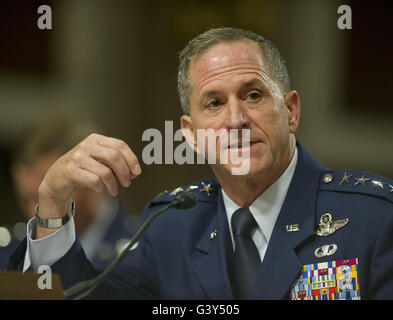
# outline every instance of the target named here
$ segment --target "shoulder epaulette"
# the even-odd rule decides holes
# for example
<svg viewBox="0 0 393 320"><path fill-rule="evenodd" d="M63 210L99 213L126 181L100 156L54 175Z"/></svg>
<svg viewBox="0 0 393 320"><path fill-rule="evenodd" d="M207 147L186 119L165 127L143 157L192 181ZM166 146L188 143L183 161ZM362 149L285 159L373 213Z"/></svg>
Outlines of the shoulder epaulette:
<svg viewBox="0 0 393 320"><path fill-rule="evenodd" d="M326 170L322 172L321 171L319 189L322 190L326 190L342 192L358 193L370 195L386 199L387 200L393 202L393 180L370 173L356 170Z"/></svg>
<svg viewBox="0 0 393 320"><path fill-rule="evenodd" d="M185 191L189 190L193 191L196 196L198 197L198 201L203 201L212 202L216 201L216 198L218 194L219 189L221 188L219 184L215 181L211 179L203 179L188 185L176 188L170 191L166 190L162 192L153 199L151 203L169 202L173 201L178 195Z"/></svg>

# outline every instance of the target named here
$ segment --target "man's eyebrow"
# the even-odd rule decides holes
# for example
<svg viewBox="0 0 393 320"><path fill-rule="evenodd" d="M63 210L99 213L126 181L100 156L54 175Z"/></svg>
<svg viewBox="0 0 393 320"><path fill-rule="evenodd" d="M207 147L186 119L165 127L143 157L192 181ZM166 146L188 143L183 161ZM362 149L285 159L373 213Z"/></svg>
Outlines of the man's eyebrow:
<svg viewBox="0 0 393 320"><path fill-rule="evenodd" d="M217 90L210 90L205 92L201 95L204 96L213 96L219 94L219 91Z"/></svg>
<svg viewBox="0 0 393 320"><path fill-rule="evenodd" d="M201 95L200 99L200 103L201 102L206 98L218 95L219 93L219 91L217 90L210 90L205 92Z"/></svg>
<svg viewBox="0 0 393 320"><path fill-rule="evenodd" d="M241 89L246 89L244 88L252 87L257 85L261 85L266 86L263 81L260 80L262 79L256 78L250 80L246 82L245 82L241 85Z"/></svg>
<svg viewBox="0 0 393 320"><path fill-rule="evenodd" d="M264 83L261 79L257 78L254 78L241 84L240 88L238 89L242 90L246 89L250 87L259 86L267 87L266 83ZM207 91L202 93L202 94L199 101L202 103L204 99L209 98L207 97L212 97L216 96L220 94L220 91L218 90L209 90Z"/></svg>

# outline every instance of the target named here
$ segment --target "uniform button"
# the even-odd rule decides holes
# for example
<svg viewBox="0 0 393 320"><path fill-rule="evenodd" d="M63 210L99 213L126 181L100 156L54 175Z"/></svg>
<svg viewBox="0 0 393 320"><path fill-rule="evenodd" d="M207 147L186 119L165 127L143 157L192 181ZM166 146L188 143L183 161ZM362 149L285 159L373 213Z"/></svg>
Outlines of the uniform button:
<svg viewBox="0 0 393 320"><path fill-rule="evenodd" d="M328 173L324 175L322 180L323 180L324 183L330 183L333 179L333 175L330 173Z"/></svg>

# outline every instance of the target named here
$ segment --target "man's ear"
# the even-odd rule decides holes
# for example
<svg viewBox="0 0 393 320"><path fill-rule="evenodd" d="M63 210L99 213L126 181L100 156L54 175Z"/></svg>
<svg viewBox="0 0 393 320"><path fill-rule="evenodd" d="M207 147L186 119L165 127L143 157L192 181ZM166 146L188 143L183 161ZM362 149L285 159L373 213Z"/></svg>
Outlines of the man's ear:
<svg viewBox="0 0 393 320"><path fill-rule="evenodd" d="M291 133L295 133L298 127L300 119L301 106L300 97L296 90L291 90L286 94L285 98L285 102L288 114L288 118L289 128Z"/></svg>
<svg viewBox="0 0 393 320"><path fill-rule="evenodd" d="M189 145L194 151L194 152L198 152L197 148L196 131L194 129L191 117L188 115L183 115L181 118L181 126L182 132L186 140Z"/></svg>

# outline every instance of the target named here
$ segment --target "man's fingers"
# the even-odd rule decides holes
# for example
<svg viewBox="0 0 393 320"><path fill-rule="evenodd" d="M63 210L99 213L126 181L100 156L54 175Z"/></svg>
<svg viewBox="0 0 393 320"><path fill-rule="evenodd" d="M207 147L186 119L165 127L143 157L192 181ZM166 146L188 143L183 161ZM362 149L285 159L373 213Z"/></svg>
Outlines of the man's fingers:
<svg viewBox="0 0 393 320"><path fill-rule="evenodd" d="M89 188L97 192L107 191L108 195L115 196L119 193L117 179L125 188L131 184L131 180L141 173L138 160L127 144L118 139L111 138L96 134L92 134L81 142L60 159L63 159L57 164L65 169L62 176L66 179L53 178L48 180L52 189L56 189L55 193L62 197L66 197L74 190L78 188ZM52 175L56 176L55 168Z"/></svg>
<svg viewBox="0 0 393 320"><path fill-rule="evenodd" d="M109 167L90 157L84 157L79 160L80 171L83 171L92 174L93 176L84 173L87 179L85 182L85 187L91 188L95 191L98 190L98 192L102 191L102 187L100 183L102 184L109 195L114 196L118 195L118 187L116 179L114 174L110 167Z"/></svg>
<svg viewBox="0 0 393 320"><path fill-rule="evenodd" d="M129 169L132 176L137 176L141 174L141 168L138 160L136 156L132 151L128 145L123 141L118 139L99 135L93 135L99 145L110 148L114 149L120 152L124 159Z"/></svg>
<svg viewBox="0 0 393 320"><path fill-rule="evenodd" d="M85 146L85 149L81 152L96 160L100 162L111 169L117 178L124 187L128 187L130 184L132 175L128 166L125 161L124 157L120 151L112 148L100 145L96 143Z"/></svg>
<svg viewBox="0 0 393 320"><path fill-rule="evenodd" d="M100 178L95 174L85 170L81 168L79 168L78 173L78 179L77 184L78 182L78 188L85 188L90 189L97 193L100 193L107 192L107 189Z"/></svg>

